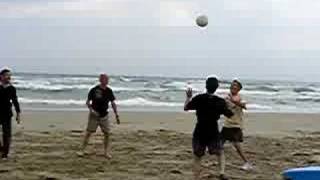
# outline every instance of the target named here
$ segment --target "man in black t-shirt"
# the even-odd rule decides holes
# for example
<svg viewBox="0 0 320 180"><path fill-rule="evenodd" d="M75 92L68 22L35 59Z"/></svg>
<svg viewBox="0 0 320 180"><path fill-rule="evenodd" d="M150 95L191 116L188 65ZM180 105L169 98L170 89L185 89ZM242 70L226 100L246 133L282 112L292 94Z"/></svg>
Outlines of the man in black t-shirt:
<svg viewBox="0 0 320 180"><path fill-rule="evenodd" d="M194 170L195 180L199 179L201 169L201 159L205 152L208 147L208 152L212 155L214 154L218 156L219 160L220 174L219 178L223 180L227 179L224 174L225 164L225 160L222 141L220 135L218 127L218 121L221 115L225 115L227 117L233 116L233 114L227 107L225 100L215 95L214 94L219 85L218 79L214 77L209 77L206 81L206 85L207 93L200 94L192 98L192 89L188 89L186 93L186 100L184 109L185 111L192 110L196 110L197 122L193 134L192 144L195 157L194 160Z"/></svg>
<svg viewBox="0 0 320 180"><path fill-rule="evenodd" d="M19 105L15 87L11 84L11 74L10 70L6 69L5 69L0 72L0 125L2 125L2 143L0 142L1 159L6 160L8 157L9 152L10 148L12 133L12 124L11 120L13 115L12 108L12 104L14 105L16 112L16 120L19 125L20 121L20 105Z"/></svg>
<svg viewBox="0 0 320 180"><path fill-rule="evenodd" d="M101 74L99 78L100 84L96 86L89 91L88 97L86 103L89 109L89 115L87 129L82 148L82 151L77 154L82 157L85 153L85 148L87 147L91 134L96 132L98 125L104 134L104 156L109 159L111 158L109 151L109 142L110 128L110 124L108 116L108 110L110 101L116 117L117 124L120 124L120 121L117 109L117 106L115 102L115 97L112 90L107 86L109 82L109 77L105 74Z"/></svg>

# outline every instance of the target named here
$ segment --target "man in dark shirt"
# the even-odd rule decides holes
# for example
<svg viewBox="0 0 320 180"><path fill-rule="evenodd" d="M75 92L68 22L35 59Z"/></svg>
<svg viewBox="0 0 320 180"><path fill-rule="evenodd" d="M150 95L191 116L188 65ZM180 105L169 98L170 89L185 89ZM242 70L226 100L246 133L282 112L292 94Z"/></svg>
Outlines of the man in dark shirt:
<svg viewBox="0 0 320 180"><path fill-rule="evenodd" d="M221 115L225 115L227 117L233 116L233 114L227 107L225 100L215 95L214 94L219 85L218 79L214 77L209 77L206 81L206 85L207 93L200 94L192 98L192 89L188 89L186 93L186 100L184 109L185 111L192 110L196 110L197 122L193 134L193 138L192 142L193 146L193 151L195 156L194 161L194 170L195 180L199 179L201 169L201 159L205 152L208 147L208 153L212 155L214 154L218 156L219 160L220 174L219 178L223 180L227 179L224 174L225 164L225 160L222 142L219 131L218 126L218 121Z"/></svg>
<svg viewBox="0 0 320 180"><path fill-rule="evenodd" d="M82 157L85 153L85 148L87 147L91 134L96 132L98 125L104 134L104 156L109 159L111 158L109 151L109 142L110 128L110 124L108 116L108 110L110 101L116 117L117 124L120 124L120 121L117 109L117 106L115 102L115 97L112 90L107 86L109 82L109 77L105 74L101 74L99 78L100 84L96 86L89 91L88 97L86 103L89 109L89 115L87 129L82 148L82 151L77 154Z"/></svg>
<svg viewBox="0 0 320 180"><path fill-rule="evenodd" d="M20 121L20 107L19 105L15 87L10 83L11 79L11 74L10 70L6 69L5 69L0 72L0 123L2 126L2 130L3 134L2 141L3 144L0 143L1 156L3 160L7 160L10 148L12 132L12 126L11 119L13 115L12 108L12 104L14 105L16 112L16 120L19 125Z"/></svg>

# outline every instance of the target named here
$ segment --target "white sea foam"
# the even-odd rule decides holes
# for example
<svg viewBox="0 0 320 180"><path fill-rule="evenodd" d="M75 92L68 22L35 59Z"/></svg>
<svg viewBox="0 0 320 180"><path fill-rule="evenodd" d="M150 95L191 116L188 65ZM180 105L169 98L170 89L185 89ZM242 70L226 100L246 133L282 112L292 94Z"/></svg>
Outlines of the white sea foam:
<svg viewBox="0 0 320 180"><path fill-rule="evenodd" d="M121 106L142 106L161 107L176 107L183 106L183 103L167 102L153 101L138 97L136 98L121 100L117 101L117 105L118 104ZM21 98L19 99L21 103L30 104L37 104L56 105L85 105L85 100L80 100L66 99L68 100L62 99L35 99L25 98Z"/></svg>

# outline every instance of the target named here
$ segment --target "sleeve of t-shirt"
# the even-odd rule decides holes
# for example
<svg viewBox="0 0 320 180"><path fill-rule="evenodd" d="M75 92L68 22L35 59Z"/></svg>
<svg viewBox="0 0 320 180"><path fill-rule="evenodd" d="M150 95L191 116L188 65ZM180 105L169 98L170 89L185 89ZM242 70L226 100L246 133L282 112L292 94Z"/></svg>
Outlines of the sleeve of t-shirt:
<svg viewBox="0 0 320 180"><path fill-rule="evenodd" d="M190 102L186 105L186 109L189 110L196 110L198 108L200 99L199 96L200 95L193 97Z"/></svg>
<svg viewBox="0 0 320 180"><path fill-rule="evenodd" d="M110 88L110 101L112 102L116 100L114 99L116 99L112 90Z"/></svg>
<svg viewBox="0 0 320 180"><path fill-rule="evenodd" d="M222 110L222 114L228 118L231 118L234 114L228 107L228 106L225 100L222 100L222 105L223 109Z"/></svg>
<svg viewBox="0 0 320 180"><path fill-rule="evenodd" d="M94 89L93 87L89 92L88 95L88 99L86 100L90 100L89 101L93 99Z"/></svg>
<svg viewBox="0 0 320 180"><path fill-rule="evenodd" d="M16 93L16 88L12 86L12 102L14 106L17 113L20 113L21 111L20 106L18 100L17 91Z"/></svg>

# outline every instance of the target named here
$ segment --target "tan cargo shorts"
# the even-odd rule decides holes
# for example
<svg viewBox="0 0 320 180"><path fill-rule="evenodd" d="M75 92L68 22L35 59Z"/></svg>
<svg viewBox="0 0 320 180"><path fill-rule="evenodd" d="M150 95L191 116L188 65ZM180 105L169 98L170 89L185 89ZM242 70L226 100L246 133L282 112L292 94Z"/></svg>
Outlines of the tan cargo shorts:
<svg viewBox="0 0 320 180"><path fill-rule="evenodd" d="M87 130L88 132L95 133L98 127L99 126L102 132L105 133L110 133L110 127L109 116L107 115L104 117L100 117L95 114L91 113L89 113L88 120Z"/></svg>

